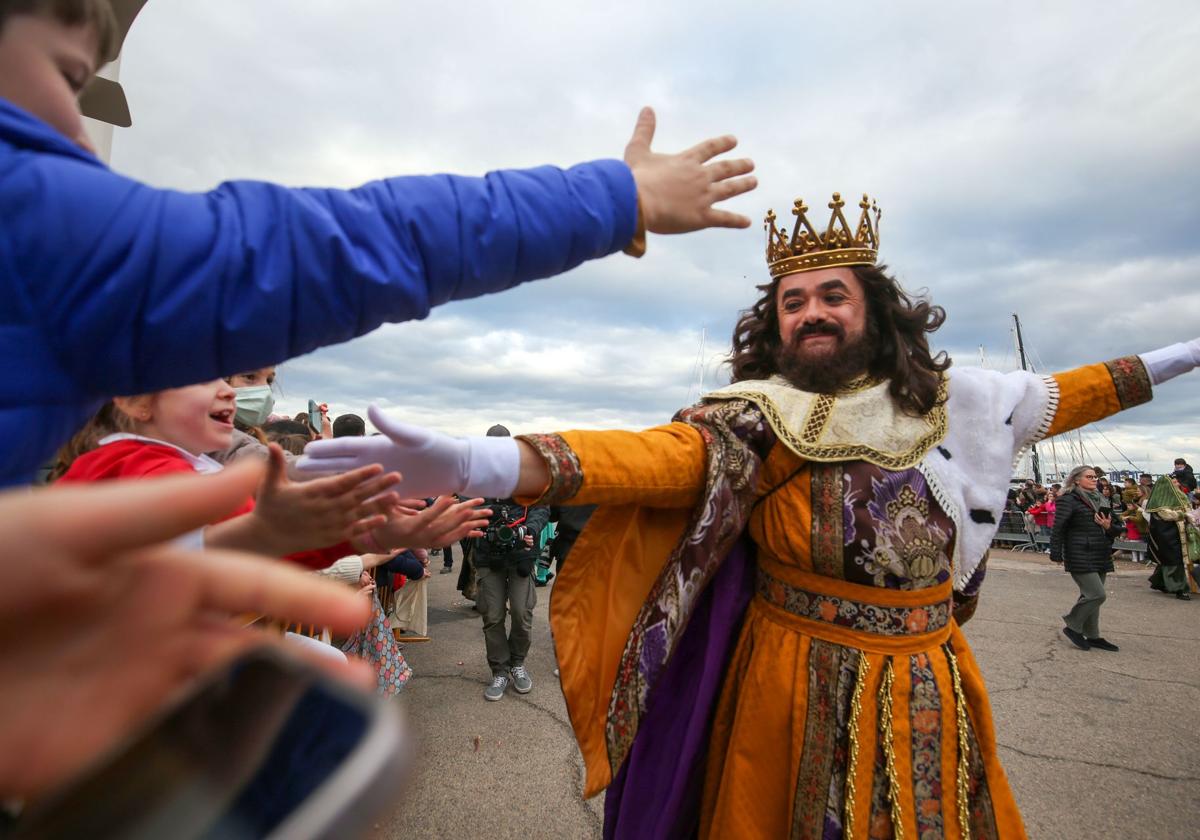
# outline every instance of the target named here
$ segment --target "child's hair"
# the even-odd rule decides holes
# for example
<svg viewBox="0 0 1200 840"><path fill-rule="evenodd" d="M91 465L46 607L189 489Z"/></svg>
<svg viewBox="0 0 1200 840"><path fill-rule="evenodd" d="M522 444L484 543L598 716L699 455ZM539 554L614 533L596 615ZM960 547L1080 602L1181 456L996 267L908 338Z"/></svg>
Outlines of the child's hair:
<svg viewBox="0 0 1200 840"><path fill-rule="evenodd" d="M309 440L308 436L296 434L288 434L276 437L274 440L284 451L297 456L304 454L304 449Z"/></svg>
<svg viewBox="0 0 1200 840"><path fill-rule="evenodd" d="M0 30L2 30L8 19L17 15L39 15L49 17L68 27L85 26L95 31L97 39L97 67L114 60L120 48L121 33L119 25L109 0L0 0Z"/></svg>
<svg viewBox="0 0 1200 840"><path fill-rule="evenodd" d="M77 458L90 451L97 448L101 439L109 435L121 432L130 433L136 431L132 420L110 400L65 444L58 451L47 480L53 482L62 476Z"/></svg>
<svg viewBox="0 0 1200 840"><path fill-rule="evenodd" d="M310 427L305 423L293 420L278 420L265 424L262 428L268 440L276 441L283 435L294 435L301 436L308 440L312 438Z"/></svg>

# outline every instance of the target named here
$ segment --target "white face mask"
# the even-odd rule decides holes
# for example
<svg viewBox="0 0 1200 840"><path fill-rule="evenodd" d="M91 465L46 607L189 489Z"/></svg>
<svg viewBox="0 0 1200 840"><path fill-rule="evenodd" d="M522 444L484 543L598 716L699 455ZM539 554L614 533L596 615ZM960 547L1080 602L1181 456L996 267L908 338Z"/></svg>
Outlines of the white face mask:
<svg viewBox="0 0 1200 840"><path fill-rule="evenodd" d="M266 422L274 407L275 401L270 387L264 385L235 388L236 400L236 420L250 426L259 426Z"/></svg>

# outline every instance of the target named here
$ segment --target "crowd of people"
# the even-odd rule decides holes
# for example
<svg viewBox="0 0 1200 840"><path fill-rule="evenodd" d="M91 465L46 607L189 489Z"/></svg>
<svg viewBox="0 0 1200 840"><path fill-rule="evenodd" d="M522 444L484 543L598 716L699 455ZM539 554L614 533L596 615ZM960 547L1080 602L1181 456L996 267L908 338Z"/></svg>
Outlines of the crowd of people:
<svg viewBox="0 0 1200 840"><path fill-rule="evenodd" d="M537 539L557 506L577 507L559 548L551 622L571 724L586 764L585 794L604 791L607 836L1025 836L1020 814L1000 763L987 692L961 626L972 617L986 573L986 553L1005 505L1006 469L1027 446L1150 400L1154 388L1200 365L1200 338L1044 377L958 367L928 345L947 314L924 297L910 295L878 260L880 209L864 194L857 216L835 192L826 225L796 199L792 231L766 216L768 281L735 326L731 382L656 429L511 435L499 425L483 436L451 437L368 410L375 436L358 415L330 418L318 403L294 419L272 417L275 363L428 312L432 307L560 274L591 258L646 252L648 236L751 224L715 204L755 189L752 161L723 157L737 142L720 136L673 155L651 151L656 117L643 109L622 159L485 175L388 178L345 191L235 181L195 195L153 188L115 174L90 152L76 97L121 42L108 0L0 0L0 279L5 285L0 344L12 362L0 379L0 427L11 444L0 463L0 646L0 798L11 803L44 795L121 741L185 686L256 645L319 661L346 681L362 681L364 659L376 692L392 696L413 678L400 645L424 638L430 551L470 540L470 561L460 565L481 612L490 702L534 688L526 664L540 565ZM1100 491L1094 468L1077 467L1054 498L1021 490L1021 503L1053 518L1051 551L1078 579L1081 601L1066 619L1073 643L1102 647L1093 548L1115 532L1115 501L1138 507L1162 567L1172 529L1190 546L1177 475L1135 499ZM1171 592L1180 576L1165 571L1158 583ZM28 489L42 468L50 486Z"/></svg>
<svg viewBox="0 0 1200 840"><path fill-rule="evenodd" d="M1099 466L1091 466L1096 478L1096 491L1105 501L1104 506L1110 508L1122 529L1120 533L1128 542L1146 542L1149 530L1146 508L1156 483L1155 475L1141 472L1136 479L1131 475L1124 475L1115 483L1107 477L1110 472ZM1063 492L1063 483L1042 484L1027 478L1020 486L1010 488L1006 502L1005 512L1023 514L1032 532L1047 538L1053 529L1058 498ZM1188 520L1200 525L1200 497L1194 470L1183 457L1175 459L1173 471L1166 476L1183 495L1188 507ZM1135 546L1129 549L1139 561L1145 550Z"/></svg>
<svg viewBox="0 0 1200 840"><path fill-rule="evenodd" d="M1137 562L1146 556L1154 567L1149 582L1153 589L1187 602L1200 588L1195 564L1200 562L1200 493L1193 467L1182 457L1175 459L1173 472L1156 478L1150 473L1122 477L1120 485L1109 480L1101 466L1087 465L1074 468L1062 482L1046 487L1031 480L1009 490L1005 511L1025 517L1029 532L1048 541L1046 550L1053 562L1062 563L1081 591L1078 599L1064 618L1063 632L1079 649L1117 652L1120 648L1099 634L1099 613L1106 599L1105 578L1114 571L1113 555L1127 550Z"/></svg>

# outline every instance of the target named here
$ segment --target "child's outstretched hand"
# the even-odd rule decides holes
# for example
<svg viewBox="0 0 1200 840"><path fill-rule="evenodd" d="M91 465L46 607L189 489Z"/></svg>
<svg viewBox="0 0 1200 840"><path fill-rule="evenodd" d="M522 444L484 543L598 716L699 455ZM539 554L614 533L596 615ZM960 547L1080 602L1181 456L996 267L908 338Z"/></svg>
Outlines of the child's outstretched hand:
<svg viewBox="0 0 1200 840"><path fill-rule="evenodd" d="M402 479L397 472L385 473L379 465L370 465L339 475L298 482L289 481L286 474L286 463L281 448L272 443L266 474L258 489L253 516L258 518L263 529L269 531L271 543L287 553L331 545L354 538L386 524L399 500L397 494L391 490Z"/></svg>
<svg viewBox="0 0 1200 840"><path fill-rule="evenodd" d="M441 496L429 507L419 511L397 506L386 524L373 530L370 536L387 549L415 545L446 545L464 538L484 536L480 529L486 525L492 512L486 508L480 508L484 501L481 497L457 502L453 496Z"/></svg>

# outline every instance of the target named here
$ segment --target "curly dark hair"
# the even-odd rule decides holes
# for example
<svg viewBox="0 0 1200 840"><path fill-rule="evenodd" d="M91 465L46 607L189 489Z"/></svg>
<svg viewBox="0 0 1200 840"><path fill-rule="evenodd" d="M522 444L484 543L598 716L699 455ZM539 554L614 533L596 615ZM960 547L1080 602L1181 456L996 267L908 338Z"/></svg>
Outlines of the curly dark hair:
<svg viewBox="0 0 1200 840"><path fill-rule="evenodd" d="M952 364L944 351L931 356L927 334L936 331L945 321L945 311L922 296L911 297L887 271L887 265L849 267L864 288L868 302L868 316L873 324L877 342L868 365L869 375L890 381L889 392L906 413L919 417L926 414L939 404L940 375ZM728 360L732 368L732 382L766 378L778 372L777 354L781 346L776 301L779 278L758 288L764 293L751 308L742 312L733 332L733 348Z"/></svg>

